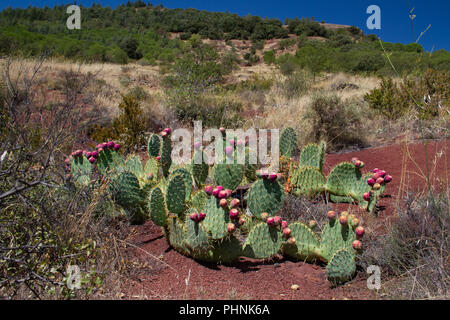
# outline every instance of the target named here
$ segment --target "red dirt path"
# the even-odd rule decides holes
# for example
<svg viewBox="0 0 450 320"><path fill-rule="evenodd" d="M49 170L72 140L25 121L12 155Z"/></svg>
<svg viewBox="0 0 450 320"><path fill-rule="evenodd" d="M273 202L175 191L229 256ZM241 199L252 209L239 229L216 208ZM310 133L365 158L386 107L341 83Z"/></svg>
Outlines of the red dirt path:
<svg viewBox="0 0 450 320"><path fill-rule="evenodd" d="M137 235L133 240L134 244L156 257L160 257L162 261L170 266L152 275L143 275L127 289L125 297L144 296L151 299L374 299L374 294L367 289L363 274L358 274L354 280L343 286L332 288L327 280L323 266L285 260L276 260L265 263L245 259L230 266L203 264L182 255L169 247L159 228L149 222L141 226L133 227ZM422 191L427 184L421 173L426 173L424 147L420 142L407 146L403 143L384 147L367 149L356 152L326 155L325 170L326 174L332 166L341 161L348 161L353 157L359 157L366 165L363 172L377 167L386 170L393 178L393 182L387 186L386 194L392 196L380 199L380 205L386 209L380 212L380 218L386 217L392 214L395 202L407 191ZM437 188L447 188L450 163L446 156L450 145L450 140L436 142L431 140L427 145L428 159L432 184ZM139 250L136 254L150 262L153 258ZM357 209L351 205L339 205L339 207ZM299 286L298 290L290 289L295 283ZM405 158L406 170L401 169ZM400 184L403 171L405 179ZM189 284L185 283L190 273Z"/></svg>

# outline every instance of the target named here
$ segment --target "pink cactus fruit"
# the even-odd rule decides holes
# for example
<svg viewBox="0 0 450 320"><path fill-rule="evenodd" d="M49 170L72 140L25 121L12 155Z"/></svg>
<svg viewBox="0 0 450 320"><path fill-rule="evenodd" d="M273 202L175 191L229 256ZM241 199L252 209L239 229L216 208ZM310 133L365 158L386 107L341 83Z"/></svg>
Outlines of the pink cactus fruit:
<svg viewBox="0 0 450 320"><path fill-rule="evenodd" d="M101 147L97 149L98 153L100 153L104 151L105 150Z"/></svg>
<svg viewBox="0 0 450 320"><path fill-rule="evenodd" d="M113 148L116 152L117 151L120 149L120 144L114 144Z"/></svg>
<svg viewBox="0 0 450 320"><path fill-rule="evenodd" d="M356 160L354 163L355 167L359 168L361 166L362 162L360 160Z"/></svg>
<svg viewBox="0 0 450 320"><path fill-rule="evenodd" d="M189 217L192 221L197 222L199 221L199 218L197 213L191 213L189 216Z"/></svg>
<svg viewBox="0 0 450 320"><path fill-rule="evenodd" d="M171 128L166 128L162 131L165 132L170 135L172 131Z"/></svg>
<svg viewBox="0 0 450 320"><path fill-rule="evenodd" d="M378 172L382 178L383 177L386 175L386 171L385 170L381 170Z"/></svg>
<svg viewBox="0 0 450 320"><path fill-rule="evenodd" d="M387 174L384 178L385 183L388 183L392 181L392 176L388 175Z"/></svg>
<svg viewBox="0 0 450 320"><path fill-rule="evenodd" d="M227 230L229 233L233 233L236 229L236 227L234 223L228 223L227 226Z"/></svg>
<svg viewBox="0 0 450 320"><path fill-rule="evenodd" d="M361 241L357 240L354 240L352 244L353 249L357 250L357 251L362 249L362 245Z"/></svg>
<svg viewBox="0 0 450 320"><path fill-rule="evenodd" d="M90 157L88 160L91 164L95 162L97 160L93 157Z"/></svg>
<svg viewBox="0 0 450 320"><path fill-rule="evenodd" d="M371 196L370 197L370 193L368 192L367 192L363 194L363 198L365 201L369 201Z"/></svg>
<svg viewBox="0 0 450 320"><path fill-rule="evenodd" d="M234 219L238 219L239 215L239 211L236 209L234 208L230 210L229 213L229 217L234 220Z"/></svg>
<svg viewBox="0 0 450 320"><path fill-rule="evenodd" d="M328 212L327 214L329 219L332 220L336 219L336 212L334 211L328 211Z"/></svg>
<svg viewBox="0 0 450 320"><path fill-rule="evenodd" d="M95 150L91 152L91 156L95 158L97 158L99 154L98 151Z"/></svg>
<svg viewBox="0 0 450 320"><path fill-rule="evenodd" d="M160 134L162 138L163 137L164 138L168 136L168 133L164 131L163 130Z"/></svg>
<svg viewBox="0 0 450 320"><path fill-rule="evenodd" d="M234 139L230 139L229 142L229 143L232 147L235 143L235 140Z"/></svg>
<svg viewBox="0 0 450 320"><path fill-rule="evenodd" d="M113 148L114 148L115 143L113 141L109 141L107 144L108 148L112 149Z"/></svg>
<svg viewBox="0 0 450 320"><path fill-rule="evenodd" d="M225 190L221 190L218 195L219 200L220 199L224 199L227 198L227 192Z"/></svg>
<svg viewBox="0 0 450 320"><path fill-rule="evenodd" d="M241 225L245 224L246 220L244 218L240 218L238 222L239 226L243 226Z"/></svg>
<svg viewBox="0 0 450 320"><path fill-rule="evenodd" d="M233 208L238 207L240 204L240 200L235 198L233 199L232 199L230 203L230 207Z"/></svg>
<svg viewBox="0 0 450 320"><path fill-rule="evenodd" d="M289 227L288 226L288 221L284 220L281 222L281 225L282 229Z"/></svg>
<svg viewBox="0 0 450 320"><path fill-rule="evenodd" d="M379 172L381 170L377 168L374 168L372 172L375 173Z"/></svg>
<svg viewBox="0 0 450 320"><path fill-rule="evenodd" d="M222 191L224 189L223 186L219 186L221 185L215 187L220 191Z"/></svg>
<svg viewBox="0 0 450 320"><path fill-rule="evenodd" d="M209 185L205 186L204 190L207 195L212 195L213 193L213 187Z"/></svg>
<svg viewBox="0 0 450 320"><path fill-rule="evenodd" d="M261 178L263 179L267 179L269 176L269 174L267 170L266 169L262 169L261 172Z"/></svg>
<svg viewBox="0 0 450 320"><path fill-rule="evenodd" d="M269 219L269 214L266 212L262 212L260 216L263 221L267 221L268 217Z"/></svg>
<svg viewBox="0 0 450 320"><path fill-rule="evenodd" d="M97 144L95 148L98 149L103 148L103 145L101 144Z"/></svg>
<svg viewBox="0 0 450 320"><path fill-rule="evenodd" d="M213 196L218 197L220 191L217 187L213 189L212 194Z"/></svg>
<svg viewBox="0 0 450 320"><path fill-rule="evenodd" d="M360 160L356 157L353 157L351 160L351 161L354 165L356 162L356 161Z"/></svg>
<svg viewBox="0 0 450 320"><path fill-rule="evenodd" d="M156 159L159 163L161 160L161 156L157 156Z"/></svg>
<svg viewBox="0 0 450 320"><path fill-rule="evenodd" d="M358 238L362 238L363 237L365 233L365 229L361 226L359 226L355 228L355 233Z"/></svg>
<svg viewBox="0 0 450 320"><path fill-rule="evenodd" d="M223 190L226 192L226 196L227 198L231 197L232 193L232 190L228 189Z"/></svg>
<svg viewBox="0 0 450 320"><path fill-rule="evenodd" d="M274 226L275 224L274 217L268 217L266 221L266 223L270 226Z"/></svg>
<svg viewBox="0 0 450 320"><path fill-rule="evenodd" d="M198 213L198 220L199 222L203 221L206 217L206 213L202 212Z"/></svg>
<svg viewBox="0 0 450 320"><path fill-rule="evenodd" d="M281 225L282 221L282 218L279 216L275 216L274 219L274 223L276 226Z"/></svg>
<svg viewBox="0 0 450 320"><path fill-rule="evenodd" d="M65 164L70 165L71 164L71 160L69 157L65 159L64 162Z"/></svg>
<svg viewBox="0 0 450 320"><path fill-rule="evenodd" d="M343 225L346 225L348 221L348 216L343 216L342 214L339 218L339 222Z"/></svg>
<svg viewBox="0 0 450 320"><path fill-rule="evenodd" d="M103 149L107 149L108 148L108 144L104 142L104 143L101 144L101 146Z"/></svg>
<svg viewBox="0 0 450 320"><path fill-rule="evenodd" d="M296 244L296 240L295 237L290 237L289 239L288 237L287 243L290 245L294 245Z"/></svg>
<svg viewBox="0 0 450 320"><path fill-rule="evenodd" d="M224 133L226 129L224 127L220 127L219 130L221 133Z"/></svg>
<svg viewBox="0 0 450 320"><path fill-rule="evenodd" d="M85 156L87 157L85 158L89 158L88 159L92 157L92 153L90 152L86 152Z"/></svg>
<svg viewBox="0 0 450 320"><path fill-rule="evenodd" d="M236 144L237 144L238 147L241 147L245 145L245 142L242 140L238 140Z"/></svg>
<svg viewBox="0 0 450 320"><path fill-rule="evenodd" d="M373 186L375 184L375 180L372 178L371 178L367 179L367 181L368 185Z"/></svg>
<svg viewBox="0 0 450 320"><path fill-rule="evenodd" d="M276 181L278 177L278 174L276 173L272 173L269 175L269 179L272 181Z"/></svg>
<svg viewBox="0 0 450 320"><path fill-rule="evenodd" d="M224 198L223 198L219 201L219 205L223 208L226 208L228 205L228 203L226 199Z"/></svg>
<svg viewBox="0 0 450 320"><path fill-rule="evenodd" d="M292 232L290 228L284 228L282 232L283 236L287 238L290 237L291 233Z"/></svg>
<svg viewBox="0 0 450 320"><path fill-rule="evenodd" d="M384 178L380 177L376 180L376 184L377 183L381 185L384 184L385 181Z"/></svg>

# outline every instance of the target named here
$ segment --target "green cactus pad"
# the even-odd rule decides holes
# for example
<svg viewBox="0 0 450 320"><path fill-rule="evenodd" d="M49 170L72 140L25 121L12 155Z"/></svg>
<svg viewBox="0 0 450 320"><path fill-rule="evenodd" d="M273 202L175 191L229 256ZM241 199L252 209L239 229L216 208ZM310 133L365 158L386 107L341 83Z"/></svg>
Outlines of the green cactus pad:
<svg viewBox="0 0 450 320"><path fill-rule="evenodd" d="M295 132L293 128L288 127L284 129L283 129L280 135L279 145L280 149L280 155L290 158L295 150L297 146L297 137Z"/></svg>
<svg viewBox="0 0 450 320"><path fill-rule="evenodd" d="M205 209L206 217L203 223L206 229L211 235L212 239L221 239L225 237L228 233L227 229L227 225L230 221L229 215L228 211L219 206L219 200L212 196L206 201Z"/></svg>
<svg viewBox="0 0 450 320"><path fill-rule="evenodd" d="M352 163L348 162L344 162L337 165L332 169L327 178L326 187L326 191L332 194L339 196L349 196L355 199L360 196L356 194L358 187L361 180L361 173L359 169L355 167Z"/></svg>
<svg viewBox="0 0 450 320"><path fill-rule="evenodd" d="M189 171L187 169L183 168L178 168L171 173L171 176L174 176L178 174L182 176L183 178L186 191L185 192L185 201L187 201L190 199L192 191L193 184L193 180L191 175Z"/></svg>
<svg viewBox="0 0 450 320"><path fill-rule="evenodd" d="M284 202L284 191L282 187L278 181L273 182L269 180L261 180L256 181L249 190L247 199L248 207L251 213L259 218L262 212L266 212L272 215L279 211L282 207Z"/></svg>
<svg viewBox="0 0 450 320"><path fill-rule="evenodd" d="M135 174L138 179L143 179L145 178L144 173L144 171L140 157L136 156L137 155L133 155L129 157L128 158L125 163L125 170L128 171L133 172L131 173Z"/></svg>
<svg viewBox="0 0 450 320"><path fill-rule="evenodd" d="M342 283L351 280L356 270L355 256L350 252L344 249L336 251L328 263L326 269L327 278L331 283L336 284Z"/></svg>
<svg viewBox="0 0 450 320"><path fill-rule="evenodd" d="M160 188L154 188L150 194L149 205L150 218L155 224L159 226L164 227L167 225L167 218L165 204L164 200L164 196Z"/></svg>
<svg viewBox="0 0 450 320"><path fill-rule="evenodd" d="M209 239L208 234L204 227L203 228L203 223L199 223L192 221L189 217L189 213L195 212L195 210L190 210L186 215L185 219L186 239L186 244L190 249L195 251L198 250L206 250L209 246Z"/></svg>
<svg viewBox="0 0 450 320"><path fill-rule="evenodd" d="M341 196L337 196L332 194L330 194L330 201L334 203L353 203L356 201L351 197Z"/></svg>
<svg viewBox="0 0 450 320"><path fill-rule="evenodd" d="M171 140L169 136L167 136L162 139L161 152L160 158L161 156L160 162L162 169L164 177L168 177L172 162L171 156L172 150Z"/></svg>
<svg viewBox="0 0 450 320"><path fill-rule="evenodd" d="M100 172L103 176L112 175L122 172L124 168L124 161L122 157L118 152L107 149L99 153L97 160L97 167Z"/></svg>
<svg viewBox="0 0 450 320"><path fill-rule="evenodd" d="M326 180L324 176L317 168L308 166L294 171L290 182L293 189L293 193L308 196L314 196L320 193L324 192L325 188Z"/></svg>
<svg viewBox="0 0 450 320"><path fill-rule="evenodd" d="M211 242L210 249L205 251L199 251L194 253L193 257L199 260L208 262L221 263L230 263L236 261L242 254L242 248L240 243L238 239L231 235L219 240L215 240Z"/></svg>
<svg viewBox="0 0 450 320"><path fill-rule="evenodd" d="M204 184L208 176L209 166L206 159L206 154L202 151L195 151L192 166L192 173L196 186L199 187Z"/></svg>
<svg viewBox="0 0 450 320"><path fill-rule="evenodd" d="M310 261L316 259L316 253L320 246L320 242L318 238L314 232L310 228L300 222L296 222L288 225L291 230L291 236L296 239L296 243L292 245L284 243L283 248L283 253L293 258L301 260L305 260Z"/></svg>
<svg viewBox="0 0 450 320"><path fill-rule="evenodd" d="M161 142L161 137L156 134L152 134L149 139L148 142L148 153L149 157L155 157L159 155L160 154Z"/></svg>
<svg viewBox="0 0 450 320"><path fill-rule="evenodd" d="M178 251L184 254L188 254L190 252L186 246L186 236L187 238L186 228L183 222L177 217L171 216L168 220L168 227L169 235L168 239L171 246L175 248Z"/></svg>
<svg viewBox="0 0 450 320"><path fill-rule="evenodd" d="M214 177L217 184L223 186L224 189L228 189L233 190L237 188L241 182L243 178L244 170L242 165L238 164L228 164L222 163L224 164L217 164L215 167Z"/></svg>
<svg viewBox="0 0 450 320"><path fill-rule="evenodd" d="M153 180L157 180L158 176L159 168L159 164L157 160L153 158L149 158L146 163L144 169L145 179L150 173L153 174Z"/></svg>
<svg viewBox="0 0 450 320"><path fill-rule="evenodd" d="M310 144L304 147L300 153L299 162L299 168L307 166L316 168L320 171L322 171L323 164L324 162L325 146L324 142L319 145L315 144Z"/></svg>
<svg viewBox="0 0 450 320"><path fill-rule="evenodd" d="M75 157L72 159L71 166L71 171L74 181L78 184L86 186L89 185L89 184L91 180L90 176L92 169L92 165L85 156L81 156L79 157Z"/></svg>
<svg viewBox="0 0 450 320"><path fill-rule="evenodd" d="M353 241L357 238L352 228L349 223L344 225L340 224L339 219L334 219L327 223L322 231L321 237L320 250L320 255L324 260L329 261L336 251L341 249L345 249L350 252L354 252L352 245Z"/></svg>
<svg viewBox="0 0 450 320"><path fill-rule="evenodd" d="M139 182L137 178L133 173L125 171L120 174L116 177L112 179L111 183L109 184L109 188L112 198L115 202L117 204L124 208L131 216L131 221L134 223L142 223L145 217L145 212L143 209L146 204L144 192L140 189Z"/></svg>
<svg viewBox="0 0 450 320"><path fill-rule="evenodd" d="M274 256L280 251L283 241L281 232L277 228L273 227L269 227L266 223L263 222L258 224L250 230L249 234L244 244L243 251L244 256L251 258L262 259L267 259Z"/></svg>
<svg viewBox="0 0 450 320"><path fill-rule="evenodd" d="M250 150L247 146L246 150L246 154L244 170L244 174L247 179L248 182L253 182L257 179L256 174L257 168L258 170L258 165L256 164L250 164Z"/></svg>
<svg viewBox="0 0 450 320"><path fill-rule="evenodd" d="M205 207L208 197L204 191L198 191L193 193L190 202L190 206L194 208L199 211L203 211Z"/></svg>
<svg viewBox="0 0 450 320"><path fill-rule="evenodd" d="M167 209L171 212L176 214L180 216L186 209L185 201L186 197L186 189L184 179L182 175L178 174L172 177L169 181L167 187L166 198L165 196L166 201Z"/></svg>

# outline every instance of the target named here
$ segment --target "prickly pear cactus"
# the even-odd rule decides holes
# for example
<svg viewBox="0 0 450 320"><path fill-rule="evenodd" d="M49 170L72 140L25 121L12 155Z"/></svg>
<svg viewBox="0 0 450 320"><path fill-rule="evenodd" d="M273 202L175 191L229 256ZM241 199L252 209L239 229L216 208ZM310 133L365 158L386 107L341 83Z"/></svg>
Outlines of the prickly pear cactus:
<svg viewBox="0 0 450 320"><path fill-rule="evenodd" d="M288 127L284 129L283 129L280 135L279 145L280 149L280 154L288 158L292 157L293 153L295 150L297 146L297 139L296 134L293 128Z"/></svg>
<svg viewBox="0 0 450 320"><path fill-rule="evenodd" d="M302 195L312 197L320 193L324 192L325 189L326 179L322 173L315 167L310 166L306 166L294 171L289 183L291 184L293 194Z"/></svg>
<svg viewBox="0 0 450 320"><path fill-rule="evenodd" d="M310 261L315 260L318 256L318 251L320 247L320 241L316 234L307 226L304 223L296 222L289 225L289 227L291 230L291 236L295 238L296 242L293 244L285 243L283 246L283 253L293 258L300 260L305 260Z"/></svg>
<svg viewBox="0 0 450 320"><path fill-rule="evenodd" d="M171 157L172 149L171 140L169 136L167 136L162 139L160 161L162 169L163 175L164 177L168 177L170 168L172 164L172 161Z"/></svg>
<svg viewBox="0 0 450 320"><path fill-rule="evenodd" d="M163 193L159 187L155 187L150 194L149 203L148 202L149 207L149 211L151 220L157 225L163 227L167 226L167 216L165 204L164 197Z"/></svg>
<svg viewBox="0 0 450 320"><path fill-rule="evenodd" d="M260 223L251 229L245 242L243 247L244 255L248 257L260 259L267 259L275 255L280 251L283 241L281 232L277 228L269 226L265 223Z"/></svg>
<svg viewBox="0 0 450 320"><path fill-rule="evenodd" d="M327 277L330 282L334 284L338 284L346 282L351 280L356 270L355 255L345 249L340 249L334 253L327 265L326 270Z"/></svg>
<svg viewBox="0 0 450 320"><path fill-rule="evenodd" d="M299 169L306 166L310 167L314 167L320 171L322 171L323 166L324 162L325 152L326 146L324 142L321 142L319 145L315 144L310 144L304 147L300 153L299 164Z"/></svg>
<svg viewBox="0 0 450 320"><path fill-rule="evenodd" d="M170 212L178 215L181 217L182 213L186 210L185 200L186 198L186 189L184 179L182 175L179 174L175 175L169 180L167 188L166 197L165 197L167 208Z"/></svg>
<svg viewBox="0 0 450 320"><path fill-rule="evenodd" d="M248 207L251 213L257 217L260 218L261 213L266 212L270 214L274 214L279 211L282 207L284 202L284 192L283 188L278 181L271 181L267 179L261 179L256 181L249 190L247 199Z"/></svg>
<svg viewBox="0 0 450 320"><path fill-rule="evenodd" d="M71 162L71 169L72 175L76 183L85 186L89 185L91 178L92 165L85 156L79 156L77 157L73 157L72 161Z"/></svg>
<svg viewBox="0 0 450 320"><path fill-rule="evenodd" d="M359 183L361 180L362 175L359 169L355 167L355 165L349 162L344 162L335 166L330 172L327 178L326 185L326 190L330 193L334 195L341 196L348 196L354 198L359 197L358 191Z"/></svg>
<svg viewBox="0 0 450 320"><path fill-rule="evenodd" d="M99 153L97 161L96 160L97 167L101 174L104 176L116 174L122 172L124 168L124 161L122 157L118 152L113 150L105 149Z"/></svg>
<svg viewBox="0 0 450 320"><path fill-rule="evenodd" d="M214 177L217 184L222 186L226 189L234 190L239 186L243 178L244 173L244 169L242 165L238 164L228 164L224 163L222 164L218 164L215 166Z"/></svg>
<svg viewBox="0 0 450 320"><path fill-rule="evenodd" d="M147 149L149 157L156 157L160 154L161 144L161 140L160 136L156 134L152 134L149 139L148 142L148 147Z"/></svg>
<svg viewBox="0 0 450 320"><path fill-rule="evenodd" d="M201 187L205 182L208 176L209 168L209 164L208 166L207 161L206 154L202 151L195 151L192 163L192 173L195 183L197 187Z"/></svg>

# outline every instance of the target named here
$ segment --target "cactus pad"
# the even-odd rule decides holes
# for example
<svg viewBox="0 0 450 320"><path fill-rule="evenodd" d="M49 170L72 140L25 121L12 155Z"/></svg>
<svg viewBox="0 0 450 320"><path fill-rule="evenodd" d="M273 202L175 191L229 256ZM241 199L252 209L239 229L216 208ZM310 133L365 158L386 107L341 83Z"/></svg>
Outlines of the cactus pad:
<svg viewBox="0 0 450 320"><path fill-rule="evenodd" d="M261 180L256 181L249 190L247 199L248 207L251 213L259 218L261 213L266 212L272 215L279 211L282 207L284 202L284 191L281 185L276 181L265 180L259 179Z"/></svg>
<svg viewBox="0 0 450 320"><path fill-rule="evenodd" d="M314 232L307 226L299 222L296 222L289 225L289 227L291 230L291 236L296 239L296 244L289 244L285 243L283 246L283 252L288 255L296 259L303 260L312 260L315 258L316 252L320 247L320 243L318 238Z"/></svg>
<svg viewBox="0 0 450 320"><path fill-rule="evenodd" d="M354 252L352 245L353 241L357 238L352 228L349 223L344 225L341 224L337 218L328 222L322 231L321 237L320 252L320 256L324 258L324 260L329 261L336 251L341 249L345 249L350 252Z"/></svg>
<svg viewBox="0 0 450 320"><path fill-rule="evenodd" d="M99 153L97 161L97 167L100 172L103 176L110 174L114 174L119 173L123 171L124 163L123 159L118 152L107 149Z"/></svg>
<svg viewBox="0 0 450 320"><path fill-rule="evenodd" d="M203 223L199 223L192 221L186 213L185 223L186 237L186 245L192 250L198 250L205 249L209 247L209 240L208 235L202 224ZM193 210L190 212L194 212Z"/></svg>
<svg viewBox="0 0 450 320"><path fill-rule="evenodd" d="M189 171L183 168L178 168L171 173L172 176L174 176L178 174L182 176L184 181L185 189L185 200L187 201L190 199L192 190L193 182L192 176L191 175Z"/></svg>
<svg viewBox="0 0 450 320"><path fill-rule="evenodd" d="M204 184L208 176L209 167L207 163L206 156L206 154L202 151L195 151L192 166L192 173L196 186L199 187L203 184Z"/></svg>
<svg viewBox="0 0 450 320"><path fill-rule="evenodd" d="M167 187L166 198L165 196L166 201L167 209L171 212L176 214L180 216L186 209L185 201L186 195L186 189L184 179L182 175L178 174L172 177L169 181Z"/></svg>
<svg viewBox="0 0 450 320"><path fill-rule="evenodd" d="M344 249L339 249L341 250L337 250L328 263L326 270L327 277L330 282L334 284L337 284L351 280L356 270L355 257L352 253Z"/></svg>
<svg viewBox="0 0 450 320"><path fill-rule="evenodd" d="M167 218L165 205L164 198L163 194L160 188L154 188L150 194L149 205L150 218L156 225L161 226L163 227L167 225Z"/></svg>
<svg viewBox="0 0 450 320"><path fill-rule="evenodd" d="M81 185L88 186L91 180L90 176L92 169L92 165L88 160L86 157L82 156L80 157L75 157L72 159L71 166L71 171L75 182Z"/></svg>
<svg viewBox="0 0 450 320"><path fill-rule="evenodd" d="M323 192L325 189L326 180L323 174L315 167L307 166L308 167L303 167L297 170L294 170L290 183L293 188L294 193L312 197L319 193Z"/></svg>
<svg viewBox="0 0 450 320"><path fill-rule="evenodd" d="M206 217L203 223L206 229L211 235L212 239L222 239L228 234L227 229L227 223L230 223L229 213L219 205L219 200L212 196L206 201L205 209Z"/></svg>
<svg viewBox="0 0 450 320"><path fill-rule="evenodd" d="M244 170L242 165L238 164L228 164L222 163L224 164L217 164L215 167L214 175L217 185L221 185L224 189L228 189L233 190L237 188L241 182L243 178Z"/></svg>
<svg viewBox="0 0 450 320"><path fill-rule="evenodd" d="M290 158L295 150L297 146L297 137L295 132L293 128L288 127L284 129L283 129L280 135L279 145L280 149L280 155Z"/></svg>
<svg viewBox="0 0 450 320"><path fill-rule="evenodd" d="M148 142L148 153L149 157L155 157L159 155L160 154L161 142L161 137L156 134L152 134L149 139Z"/></svg>
<svg viewBox="0 0 450 320"><path fill-rule="evenodd" d="M325 143L321 142L319 145L315 144L309 144L303 148L300 154L299 163L299 168L306 166L314 167L321 171L323 166L324 161L325 149Z"/></svg>
<svg viewBox="0 0 450 320"><path fill-rule="evenodd" d="M250 231L244 245L243 251L245 256L252 258L261 259L266 259L271 257L275 255L280 251L283 241L281 232L277 228L273 227L269 227L266 223L260 223L253 227Z"/></svg>

